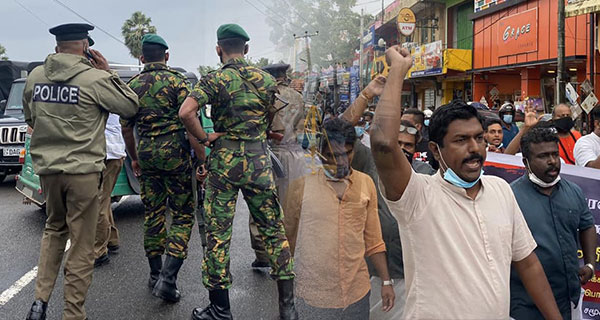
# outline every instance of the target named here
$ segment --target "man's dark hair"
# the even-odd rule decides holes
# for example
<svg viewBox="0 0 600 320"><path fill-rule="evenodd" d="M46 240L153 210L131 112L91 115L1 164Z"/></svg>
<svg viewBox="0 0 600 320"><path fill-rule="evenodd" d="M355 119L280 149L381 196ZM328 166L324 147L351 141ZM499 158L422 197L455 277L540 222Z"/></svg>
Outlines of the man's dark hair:
<svg viewBox="0 0 600 320"><path fill-rule="evenodd" d="M418 124L424 125L424 120L425 116L423 112L415 108L406 108L408 109L404 110L403 114L410 114L414 117Z"/></svg>
<svg viewBox="0 0 600 320"><path fill-rule="evenodd" d="M592 114L593 120L597 120L600 121L600 107L596 108L594 108L592 112Z"/></svg>
<svg viewBox="0 0 600 320"><path fill-rule="evenodd" d="M239 53L244 54L246 41L242 39L238 38L230 38L226 39L218 40L217 44L224 52L228 54L232 54Z"/></svg>
<svg viewBox="0 0 600 320"><path fill-rule="evenodd" d="M536 144L546 142L552 142L559 143L559 139L557 134L557 130L554 128L550 122L540 122L537 124L523 135L520 143L523 157L529 159L530 152L530 148L531 144Z"/></svg>
<svg viewBox="0 0 600 320"><path fill-rule="evenodd" d="M461 100L454 100L448 104L441 106L434 111L430 119L429 132L429 140L437 143L441 147L443 147L443 139L447 133L448 127L450 123L456 120L468 120L472 118L476 118L482 124L482 119L477 111L475 107L469 105Z"/></svg>
<svg viewBox="0 0 600 320"><path fill-rule="evenodd" d="M351 123L343 119L336 117L326 120L323 126L324 133L331 143L345 144L349 144L354 145L357 138L355 130Z"/></svg>
<svg viewBox="0 0 600 320"><path fill-rule="evenodd" d="M167 49L163 46L158 44L147 43L149 44L144 44L142 47L142 53L146 63L153 62L163 61L165 58Z"/></svg>
<svg viewBox="0 0 600 320"><path fill-rule="evenodd" d="M487 132L490 125L497 124L501 126L502 126L500 119L493 117L487 117L484 122L483 129Z"/></svg>
<svg viewBox="0 0 600 320"><path fill-rule="evenodd" d="M416 129L416 128L410 121L406 120L401 120L401 125L402 125L408 128L412 128ZM415 146L420 141L421 135L420 131L417 130L417 131L416 135L412 135L415 137ZM404 131L401 133L409 133L405 131Z"/></svg>

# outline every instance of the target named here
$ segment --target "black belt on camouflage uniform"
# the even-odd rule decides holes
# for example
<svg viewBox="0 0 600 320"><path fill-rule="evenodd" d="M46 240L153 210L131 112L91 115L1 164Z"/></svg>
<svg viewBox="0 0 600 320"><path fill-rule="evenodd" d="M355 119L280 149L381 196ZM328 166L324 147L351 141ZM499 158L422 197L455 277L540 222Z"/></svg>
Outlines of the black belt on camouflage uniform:
<svg viewBox="0 0 600 320"><path fill-rule="evenodd" d="M242 150L242 145L244 151L249 152L257 152L266 153L267 149L267 143L264 141L253 141L237 140L233 140L220 138L215 141L214 145L214 149L226 148L232 150Z"/></svg>

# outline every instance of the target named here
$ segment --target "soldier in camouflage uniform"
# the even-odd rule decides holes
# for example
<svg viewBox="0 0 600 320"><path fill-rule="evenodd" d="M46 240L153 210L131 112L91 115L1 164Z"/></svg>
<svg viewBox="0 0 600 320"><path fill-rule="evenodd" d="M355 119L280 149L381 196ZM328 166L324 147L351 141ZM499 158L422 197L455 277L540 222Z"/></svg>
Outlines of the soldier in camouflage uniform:
<svg viewBox="0 0 600 320"><path fill-rule="evenodd" d="M186 138L185 129L177 115L179 108L190 91L185 76L165 65L168 58L166 41L154 34L147 34L143 37L142 44L144 68L140 74L130 80L129 85L138 95L140 107L138 113L133 120L123 124L123 131L128 151L132 159L132 167L139 177L141 189L141 198L145 207L144 234L144 246L150 267L150 278L148 284L154 295L168 301L177 302L181 298L176 286L177 274L187 254L188 245L194 220L194 206L191 176L192 163L189 143ZM170 230L166 229L167 202L173 218ZM139 139L139 144L136 151L132 128L135 125ZM163 266L162 256L166 251L167 256Z"/></svg>
<svg viewBox="0 0 600 320"><path fill-rule="evenodd" d="M272 268L271 275L277 282L279 293L279 311L281 319L297 319L293 293L293 263L282 220L283 213L278 202L271 164L266 151L266 133L269 115L273 108L274 95L277 89L275 80L266 72L248 65L243 58L249 47L245 44L250 38L239 25L229 24L219 27L217 33L218 43L217 52L225 66L201 80L183 104L180 115L190 133L204 143L214 140L216 135L207 136L196 117L197 107L210 103L215 132L222 134L215 142L209 158L205 205L207 224L207 250L203 263L203 283L209 290L210 305L206 308L195 308L192 315L192 319L231 319L228 290L231 286L231 275L229 271L229 249L238 190L242 191L251 214L256 222Z"/></svg>
<svg viewBox="0 0 600 320"><path fill-rule="evenodd" d="M272 75L276 80L280 99L276 101L274 106L276 111L270 127L271 133L269 142L272 150L281 163L284 175L280 177L275 176L275 182L277 189L277 194L279 199L284 199L290 182L302 177L305 173L306 168L305 163L304 150L298 141L298 136L302 137L304 132L304 123L306 116L306 110L302 96L299 92L289 87L289 80L287 76L287 71L291 65L288 64L274 64L263 67L263 70ZM269 267L267 256L255 221L250 217L250 222L249 226L251 238L251 245L255 252L256 258L252 265L253 268Z"/></svg>

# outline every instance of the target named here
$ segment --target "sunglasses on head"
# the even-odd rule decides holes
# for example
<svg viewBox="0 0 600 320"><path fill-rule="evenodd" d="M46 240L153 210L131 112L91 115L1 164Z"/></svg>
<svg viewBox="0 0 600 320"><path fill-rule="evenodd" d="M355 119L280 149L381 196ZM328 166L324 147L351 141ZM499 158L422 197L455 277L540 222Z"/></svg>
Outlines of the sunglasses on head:
<svg viewBox="0 0 600 320"><path fill-rule="evenodd" d="M402 125L400 125L400 132L407 132L408 134L415 135L419 132L418 131L417 129L413 127L409 127Z"/></svg>

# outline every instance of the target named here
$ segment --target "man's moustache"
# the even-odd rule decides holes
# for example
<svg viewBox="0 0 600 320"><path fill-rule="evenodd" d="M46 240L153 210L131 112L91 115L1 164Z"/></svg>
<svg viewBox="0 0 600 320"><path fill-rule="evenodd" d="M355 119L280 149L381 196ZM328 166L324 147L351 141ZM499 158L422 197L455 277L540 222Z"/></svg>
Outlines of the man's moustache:
<svg viewBox="0 0 600 320"><path fill-rule="evenodd" d="M462 163L466 163L473 160L479 160L482 164L484 161L484 157L479 154L472 154L472 155L465 159Z"/></svg>

